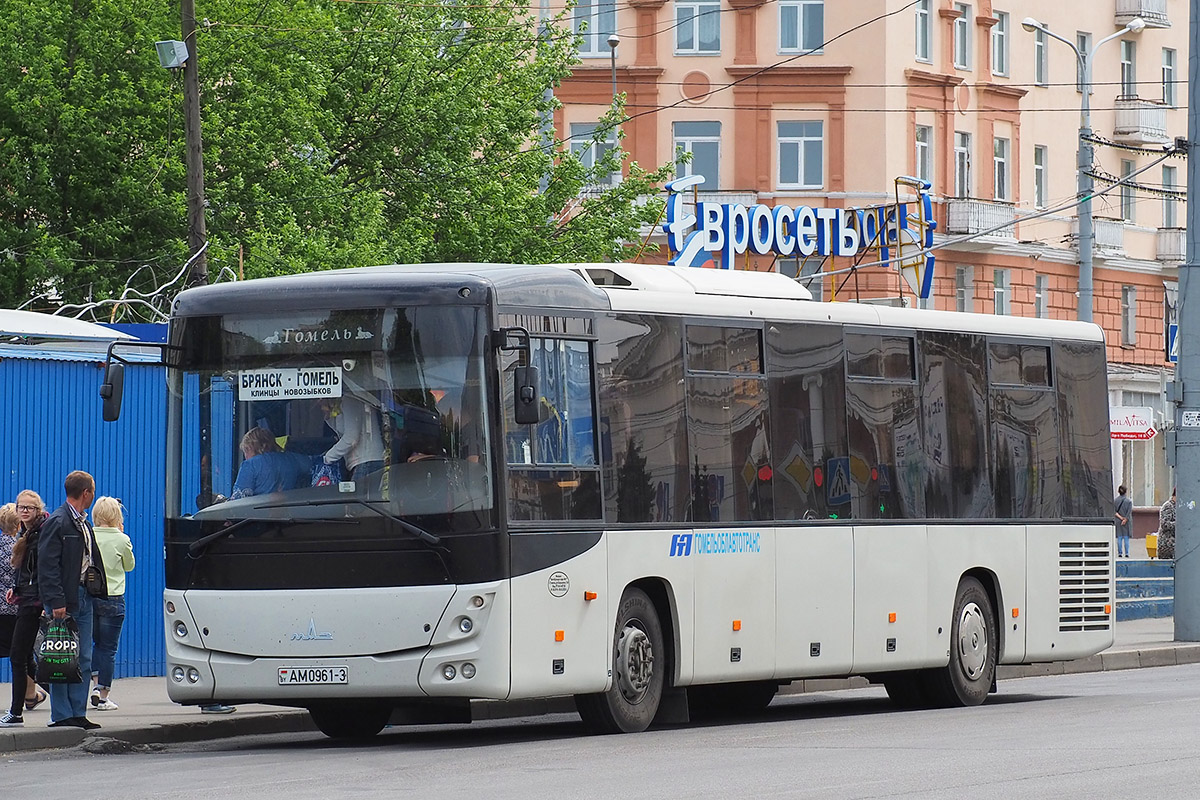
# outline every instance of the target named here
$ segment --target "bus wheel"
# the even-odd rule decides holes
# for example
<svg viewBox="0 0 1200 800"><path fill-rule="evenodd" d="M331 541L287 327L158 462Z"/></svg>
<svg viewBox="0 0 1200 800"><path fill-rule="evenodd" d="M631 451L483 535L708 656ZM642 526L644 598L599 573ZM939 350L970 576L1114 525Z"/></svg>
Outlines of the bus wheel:
<svg viewBox="0 0 1200 800"><path fill-rule="evenodd" d="M346 706L328 706L308 708L310 715L317 728L328 737L336 739L367 739L379 733L389 721L392 711L391 707L374 705L348 705Z"/></svg>
<svg viewBox="0 0 1200 800"><path fill-rule="evenodd" d="M615 629L612 666L612 685L607 692L576 696L576 706L586 726L596 733L621 733L640 732L649 727L657 712L664 688L665 647L662 629L657 613L648 596L639 589L631 588L624 593L618 611Z"/></svg>
<svg viewBox="0 0 1200 800"><path fill-rule="evenodd" d="M996 670L998 640L995 617L988 594L977 579L970 577L962 579L956 594L950 640L950 661L945 669L929 671L926 687L934 701L943 706L973 706L983 703L993 683Z"/></svg>

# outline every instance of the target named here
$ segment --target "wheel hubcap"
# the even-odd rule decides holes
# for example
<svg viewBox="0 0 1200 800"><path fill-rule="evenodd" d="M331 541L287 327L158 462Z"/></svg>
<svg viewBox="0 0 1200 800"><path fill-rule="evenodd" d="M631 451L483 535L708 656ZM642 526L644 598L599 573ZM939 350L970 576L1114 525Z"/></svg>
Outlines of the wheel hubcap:
<svg viewBox="0 0 1200 800"><path fill-rule="evenodd" d="M617 648L616 671L616 681L619 691L630 704L640 702L649 688L653 674L653 666L654 656L650 640L644 631L628 624L622 631Z"/></svg>
<svg viewBox="0 0 1200 800"><path fill-rule="evenodd" d="M986 621L982 612L976 603L969 603L962 609L958 627L958 647L959 659L963 673L971 680L980 679L987 661L988 643Z"/></svg>

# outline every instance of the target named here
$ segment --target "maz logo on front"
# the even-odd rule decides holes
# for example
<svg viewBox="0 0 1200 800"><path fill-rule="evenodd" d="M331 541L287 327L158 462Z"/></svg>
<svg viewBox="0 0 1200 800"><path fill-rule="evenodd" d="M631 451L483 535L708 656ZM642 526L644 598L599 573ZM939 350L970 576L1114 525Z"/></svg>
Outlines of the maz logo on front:
<svg viewBox="0 0 1200 800"><path fill-rule="evenodd" d="M291 634L291 641L304 641L333 640L333 636L332 632L325 632L317 633L314 618L310 618L310 623L307 632L298 632Z"/></svg>

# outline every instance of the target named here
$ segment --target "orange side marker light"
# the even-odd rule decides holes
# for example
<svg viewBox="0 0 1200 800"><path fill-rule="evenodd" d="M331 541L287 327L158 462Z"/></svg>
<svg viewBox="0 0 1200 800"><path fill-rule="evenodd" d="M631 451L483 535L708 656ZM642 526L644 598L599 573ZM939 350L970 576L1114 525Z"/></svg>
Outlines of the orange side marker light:
<svg viewBox="0 0 1200 800"><path fill-rule="evenodd" d="M555 630L555 642L563 642L565 638L565 632L562 630Z"/></svg>
<svg viewBox="0 0 1200 800"><path fill-rule="evenodd" d="M741 620L733 620L732 627L733 631L741 631Z"/></svg>
<svg viewBox="0 0 1200 800"><path fill-rule="evenodd" d="M1020 613L1018 606L1011 609L1011 616L1015 619L1019 617Z"/></svg>
<svg viewBox="0 0 1200 800"><path fill-rule="evenodd" d="M598 596L596 592L590 591L584 591L584 597L585 601L591 601L597 599Z"/></svg>
<svg viewBox="0 0 1200 800"><path fill-rule="evenodd" d="M895 623L897 619L897 614L894 612L890 612L888 615L888 623Z"/></svg>

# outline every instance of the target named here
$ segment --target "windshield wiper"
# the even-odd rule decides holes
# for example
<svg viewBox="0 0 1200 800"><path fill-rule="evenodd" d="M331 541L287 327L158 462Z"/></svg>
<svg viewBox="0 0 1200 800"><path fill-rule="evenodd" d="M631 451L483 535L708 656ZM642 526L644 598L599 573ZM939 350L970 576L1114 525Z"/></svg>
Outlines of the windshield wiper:
<svg viewBox="0 0 1200 800"><path fill-rule="evenodd" d="M368 502L363 500L350 500L345 502L360 505L399 525L402 529L430 545L439 545L441 541L440 537L384 510L376 508Z"/></svg>
<svg viewBox="0 0 1200 800"><path fill-rule="evenodd" d="M308 500L258 506L254 508L280 508L306 506L313 507L328 505L360 505L377 514L395 523L408 533L430 545L440 545L442 539L437 535L423 529L401 518L373 506L371 502L360 499L346 498L342 499ZM337 520L329 519L321 522L346 522L350 520Z"/></svg>
<svg viewBox="0 0 1200 800"><path fill-rule="evenodd" d="M253 522L267 523L275 527L279 526L286 520L252 517L247 517L240 520L202 537L189 545L188 549L189 555L194 557L198 555L214 542L231 535L237 530ZM321 524L358 524L358 520L348 520L333 519L329 520L321 520ZM254 508L268 508L280 506L257 506ZM280 504L284 505L298 505L296 504Z"/></svg>
<svg viewBox="0 0 1200 800"><path fill-rule="evenodd" d="M252 522L263 521L255 518L244 518L205 536L191 543L188 548L189 555L194 557L207 548L210 544L235 532L236 530L245 526Z"/></svg>

